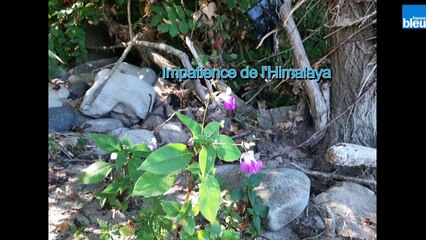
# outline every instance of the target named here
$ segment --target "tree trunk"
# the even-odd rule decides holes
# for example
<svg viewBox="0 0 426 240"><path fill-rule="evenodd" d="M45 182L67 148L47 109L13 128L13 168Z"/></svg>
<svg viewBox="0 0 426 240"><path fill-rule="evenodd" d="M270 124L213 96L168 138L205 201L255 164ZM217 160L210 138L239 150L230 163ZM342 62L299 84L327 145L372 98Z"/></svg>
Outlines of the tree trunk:
<svg viewBox="0 0 426 240"><path fill-rule="evenodd" d="M330 36L333 47L341 45L330 57L332 74L331 91L331 106L330 119L331 121L350 107L352 108L332 123L328 129L323 143L325 148L340 142L353 143L371 147L376 147L376 93L375 89L376 73L376 53L375 49L376 39L376 28L372 23L375 18L374 14L364 20L359 19L372 13L376 10L376 3L370 1L354 0L331 0L330 4L331 32L343 28Z"/></svg>

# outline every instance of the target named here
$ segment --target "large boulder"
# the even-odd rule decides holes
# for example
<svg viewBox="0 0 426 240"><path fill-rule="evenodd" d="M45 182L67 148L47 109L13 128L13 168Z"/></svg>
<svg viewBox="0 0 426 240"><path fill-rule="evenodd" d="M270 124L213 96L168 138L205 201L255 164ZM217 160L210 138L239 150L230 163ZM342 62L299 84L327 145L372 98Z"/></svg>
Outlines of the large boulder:
<svg viewBox="0 0 426 240"><path fill-rule="evenodd" d="M128 126L138 123L141 119L145 119L151 110L154 103L156 93L151 85L153 81L153 74L146 74L146 71L132 65L126 63L122 63L117 70L111 77L102 90L96 98L90 107L88 104L89 99L93 98L94 93L105 80L105 77L111 69L103 69L96 75L94 84L86 93L83 101L80 107L80 111L84 114L91 117L98 118L110 116L119 120L124 124Z"/></svg>
<svg viewBox="0 0 426 240"><path fill-rule="evenodd" d="M336 235L340 237L351 239L376 239L376 224L377 220L376 209L376 197L375 193L367 188L355 183L347 182L341 182L315 197L314 201L317 206L317 208L322 210L321 216L324 216L324 222L329 223L328 231L327 235L332 236Z"/></svg>
<svg viewBox="0 0 426 240"><path fill-rule="evenodd" d="M294 169L286 168L266 167L260 171L264 176L260 185L255 189L256 193L260 196L264 204L270 208L267 218L264 219L263 223L265 228L271 231L278 231L291 222L300 215L308 204L310 192L310 181L307 175L300 171ZM245 179L250 175L240 170L239 165L230 165L221 165L216 167L217 169L216 175L222 179L222 190L227 189L231 189L242 186L243 179Z"/></svg>

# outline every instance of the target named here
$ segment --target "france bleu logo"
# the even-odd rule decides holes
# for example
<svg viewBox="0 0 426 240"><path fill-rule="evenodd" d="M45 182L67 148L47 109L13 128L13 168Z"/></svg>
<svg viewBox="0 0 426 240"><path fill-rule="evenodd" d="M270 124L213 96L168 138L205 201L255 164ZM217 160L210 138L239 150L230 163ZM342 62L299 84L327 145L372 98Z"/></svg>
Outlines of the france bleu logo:
<svg viewBox="0 0 426 240"><path fill-rule="evenodd" d="M402 5L402 28L405 29L426 29L426 5Z"/></svg>

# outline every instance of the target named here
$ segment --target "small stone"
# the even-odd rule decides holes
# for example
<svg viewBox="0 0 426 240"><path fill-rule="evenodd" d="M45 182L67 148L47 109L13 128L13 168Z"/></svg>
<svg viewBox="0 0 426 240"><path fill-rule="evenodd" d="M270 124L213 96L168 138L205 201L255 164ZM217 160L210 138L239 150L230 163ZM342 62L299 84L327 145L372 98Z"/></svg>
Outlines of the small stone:
<svg viewBox="0 0 426 240"><path fill-rule="evenodd" d="M170 143L187 143L189 139L189 137L187 133L183 130L183 125L179 122L169 122L171 123L167 123L161 128L160 129L158 133L160 136L162 140L162 145Z"/></svg>
<svg viewBox="0 0 426 240"><path fill-rule="evenodd" d="M112 131L118 128L122 128L123 126L122 122L116 119L110 118L102 118L100 119L95 119L89 120L85 122L81 125L81 128L86 132L107 133Z"/></svg>
<svg viewBox="0 0 426 240"><path fill-rule="evenodd" d="M127 135L133 145L138 144L147 144L155 137L151 131L143 129L133 129L135 130L130 130L126 132L123 131L118 137L120 140L121 142L124 138L126 134Z"/></svg>

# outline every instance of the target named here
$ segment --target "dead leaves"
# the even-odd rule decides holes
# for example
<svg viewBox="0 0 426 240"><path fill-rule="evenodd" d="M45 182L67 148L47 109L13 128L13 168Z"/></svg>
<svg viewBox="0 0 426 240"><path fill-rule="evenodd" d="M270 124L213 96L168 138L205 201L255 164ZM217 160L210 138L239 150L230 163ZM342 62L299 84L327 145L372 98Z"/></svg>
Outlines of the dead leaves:
<svg viewBox="0 0 426 240"><path fill-rule="evenodd" d="M211 2L209 3L205 0L200 0L198 3L200 7L200 10L203 15L202 17L203 23L207 25L208 26L213 26L213 17L219 16L216 13L217 9L216 4L215 2Z"/></svg>
<svg viewBox="0 0 426 240"><path fill-rule="evenodd" d="M70 228L69 224L65 221L62 222L58 224L48 224L53 226L55 227L54 231L56 231L62 233L66 231Z"/></svg>

